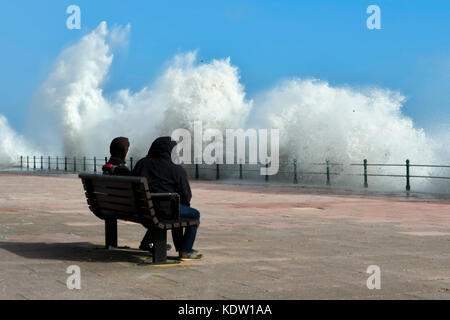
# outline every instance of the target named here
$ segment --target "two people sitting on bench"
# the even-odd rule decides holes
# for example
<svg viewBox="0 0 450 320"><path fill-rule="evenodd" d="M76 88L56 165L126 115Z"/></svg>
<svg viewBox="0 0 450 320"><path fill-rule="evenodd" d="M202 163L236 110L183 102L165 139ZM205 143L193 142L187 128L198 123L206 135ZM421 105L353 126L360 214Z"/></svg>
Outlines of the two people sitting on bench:
<svg viewBox="0 0 450 320"><path fill-rule="evenodd" d="M161 137L156 139L152 144L146 157L138 161L132 172L126 166L126 158L129 150L130 144L128 139L124 137L117 137L111 142L110 149L111 156L109 160L102 168L104 174L115 175L129 175L146 177L149 184L150 192L157 193L178 193L180 197L180 217L199 220L200 216L199 211L189 206L192 195L186 172L182 167L172 162L171 153L176 144L170 137ZM183 232L183 228L179 228L172 230L172 236L175 247L181 260L190 260L201 259L202 255L198 251L193 249L198 226L188 226ZM170 207L172 203L165 201L157 202L153 199L156 210L161 217L170 216ZM143 250L150 251L151 235L148 229L142 241L139 248ZM172 247L167 243L167 251Z"/></svg>
<svg viewBox="0 0 450 320"><path fill-rule="evenodd" d="M132 171L132 175L146 177L150 188L150 192L157 193L177 193L180 197L180 217L199 220L200 216L200 212L190 206L192 195L186 172L183 167L172 162L171 153L177 143L169 137L158 137L152 144L146 157L138 161ZM172 236L176 251L178 252L180 260L193 260L202 258L202 254L193 248L197 232L197 226L187 226L183 233L183 228L179 228L172 230ZM170 206L173 205L170 201L154 201L155 210L163 217L165 216L170 220ZM147 233L143 239L140 247L145 247L149 246L150 238L150 234L148 230Z"/></svg>
<svg viewBox="0 0 450 320"><path fill-rule="evenodd" d="M126 158L129 152L130 144L129 139L125 137L118 137L113 139L110 145L110 157L108 161L102 168L103 174L109 175L131 176L131 172L126 165ZM144 246L140 245L140 249L147 251L150 251L150 245L149 243ZM171 250L171 245L167 243L167 250ZM149 230L147 233L149 237Z"/></svg>

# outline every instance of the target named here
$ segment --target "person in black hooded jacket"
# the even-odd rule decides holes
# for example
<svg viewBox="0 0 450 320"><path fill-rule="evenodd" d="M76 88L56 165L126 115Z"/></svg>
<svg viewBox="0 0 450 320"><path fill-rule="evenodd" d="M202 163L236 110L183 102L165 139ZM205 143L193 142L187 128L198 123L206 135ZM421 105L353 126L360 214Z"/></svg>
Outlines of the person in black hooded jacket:
<svg viewBox="0 0 450 320"><path fill-rule="evenodd" d="M176 146L176 142L169 137L158 137L152 144L146 157L138 161L132 171L132 176L142 176L147 178L149 186L150 192L155 193L178 193L180 197L180 216L193 219L199 219L200 215L199 211L190 207L190 203L192 195L186 172L183 167L172 162L171 155L172 149ZM172 234L175 247L179 254L181 260L201 259L202 255L193 248L198 226L189 226L183 234L182 228L172 230ZM155 208L161 218L171 219L170 201L154 201ZM150 232L148 231L142 240L140 248L146 248L150 242Z"/></svg>
<svg viewBox="0 0 450 320"><path fill-rule="evenodd" d="M132 174L126 165L126 158L129 150L130 144L128 138L124 137L118 137L113 139L110 145L110 153L111 155L108 161L102 168L103 174L110 175L123 175L127 176Z"/></svg>

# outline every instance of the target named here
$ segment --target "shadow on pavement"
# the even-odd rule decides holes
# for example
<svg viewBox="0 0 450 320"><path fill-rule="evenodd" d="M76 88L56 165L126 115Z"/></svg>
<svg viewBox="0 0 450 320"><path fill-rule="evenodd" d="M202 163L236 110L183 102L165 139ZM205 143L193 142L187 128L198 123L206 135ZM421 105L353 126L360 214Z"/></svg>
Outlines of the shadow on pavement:
<svg viewBox="0 0 450 320"><path fill-rule="evenodd" d="M145 259L150 257L150 253L136 249L128 248L115 248L111 250L105 249L104 247L87 242L61 243L40 243L24 242L0 242L0 248L8 251L22 257L29 259L43 259L60 260L86 262L119 262L142 263Z"/></svg>

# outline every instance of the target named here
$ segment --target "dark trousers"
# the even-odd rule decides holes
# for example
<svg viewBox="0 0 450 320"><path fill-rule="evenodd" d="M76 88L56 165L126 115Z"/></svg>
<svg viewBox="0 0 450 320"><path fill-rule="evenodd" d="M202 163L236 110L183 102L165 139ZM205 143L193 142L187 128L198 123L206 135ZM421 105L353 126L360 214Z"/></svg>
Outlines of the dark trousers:
<svg viewBox="0 0 450 320"><path fill-rule="evenodd" d="M183 229L183 228L172 229L172 235L173 241L176 251L180 252L193 252L193 247L195 240L197 232L198 226L190 226ZM186 205L180 205L180 217L188 219L200 219L200 213L198 210ZM141 245L147 245L151 243L151 233L148 229L145 235L141 242Z"/></svg>
<svg viewBox="0 0 450 320"><path fill-rule="evenodd" d="M185 228L179 228L172 230L172 236L176 251L180 252L193 252L193 247L195 240L197 232L198 226L189 226ZM193 219L200 220L200 213L198 210L186 205L180 205L180 217L187 219Z"/></svg>

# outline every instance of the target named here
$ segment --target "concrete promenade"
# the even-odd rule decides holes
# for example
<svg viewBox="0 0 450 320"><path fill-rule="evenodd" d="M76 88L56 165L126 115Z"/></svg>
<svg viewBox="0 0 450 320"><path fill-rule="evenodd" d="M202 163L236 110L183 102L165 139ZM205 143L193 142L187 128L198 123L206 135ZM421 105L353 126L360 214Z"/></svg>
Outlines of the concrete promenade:
<svg viewBox="0 0 450 320"><path fill-rule="evenodd" d="M110 250L100 249L105 237L103 223L88 210L80 180L74 175L33 175L1 173L0 178L0 299L450 299L450 200L412 197L375 195L370 193L339 192L323 189L260 185L237 185L208 182L192 182L193 196L192 206L201 211L201 222L195 247L204 254L204 259L163 267L140 264L148 260L148 253L136 249L146 229L134 223L119 222L119 245L131 248ZM79 265L81 272L81 290L69 290L66 285L67 275L66 270L69 265ZM381 289L369 290L366 286L368 265L378 265L381 270ZM168 256L176 255L172 248Z"/></svg>

